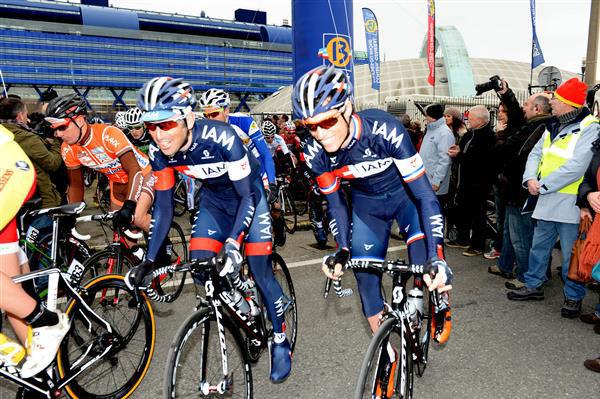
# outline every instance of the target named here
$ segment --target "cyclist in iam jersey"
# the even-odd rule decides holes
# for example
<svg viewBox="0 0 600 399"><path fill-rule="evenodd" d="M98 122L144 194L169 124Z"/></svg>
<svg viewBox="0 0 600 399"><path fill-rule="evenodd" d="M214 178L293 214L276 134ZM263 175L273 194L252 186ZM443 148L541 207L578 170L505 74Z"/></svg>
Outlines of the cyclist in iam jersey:
<svg viewBox="0 0 600 399"><path fill-rule="evenodd" d="M272 250L271 235L271 220L266 195L260 175L260 166L251 151L247 151L235 130L229 125L219 121L204 119L196 120L193 111L196 101L192 86L180 79L157 77L147 82L138 94L138 105L144 112L142 118L154 141L149 150L150 161L156 181L155 188L156 200L153 213L146 261L129 271L125 279L129 286L146 286L145 277L153 268L159 247L166 236L173 216L174 170L202 181L202 194L192 231L190 249L191 259L203 259L217 254L227 260L223 272L238 275L243 259L239 250L241 241L245 240L247 260L258 287L265 301L266 309L274 330L274 340L270 346L271 358L270 380L274 382L281 382L287 378L291 371L290 345L285 333L282 289L273 274L270 254ZM194 276L197 282L202 282L202 276Z"/></svg>
<svg viewBox="0 0 600 399"><path fill-rule="evenodd" d="M423 164L401 123L388 113L378 110L368 110L355 113L351 99L352 87L345 73L331 66L318 67L306 73L295 84L292 93L292 105L295 116L302 119L312 136L304 147L305 163L317 177L319 187L328 200L331 231L338 244L333 274L324 263L322 270L328 277L336 279L342 275L341 270L350 257L382 261L386 255L392 220L397 220L407 245L409 258L412 264L425 264L426 260L437 266L437 275L433 281L427 276L423 277L430 290L448 291L451 287L452 273L444 260L443 240L444 236L443 223L440 206L424 172ZM381 292L381 273L355 271L363 309L372 330L376 330L384 304ZM352 192L352 219L349 220L347 207L339 189L341 179L349 179ZM418 288L421 283L418 279L415 283Z"/></svg>

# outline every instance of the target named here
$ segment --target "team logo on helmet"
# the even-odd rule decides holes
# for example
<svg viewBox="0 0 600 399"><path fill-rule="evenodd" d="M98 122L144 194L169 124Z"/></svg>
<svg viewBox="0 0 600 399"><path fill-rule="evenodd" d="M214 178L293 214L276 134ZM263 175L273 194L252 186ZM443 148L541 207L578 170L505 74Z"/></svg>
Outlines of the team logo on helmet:
<svg viewBox="0 0 600 399"><path fill-rule="evenodd" d="M29 164L25 161L19 160L20 161L16 161L15 165L17 169L21 170L26 172L30 170L30 168Z"/></svg>

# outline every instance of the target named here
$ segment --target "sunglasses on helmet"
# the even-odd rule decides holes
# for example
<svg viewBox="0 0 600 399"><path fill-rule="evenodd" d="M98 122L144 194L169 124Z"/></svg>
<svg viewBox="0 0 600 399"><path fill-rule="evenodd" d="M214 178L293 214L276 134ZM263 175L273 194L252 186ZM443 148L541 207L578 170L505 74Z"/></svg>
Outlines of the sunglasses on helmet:
<svg viewBox="0 0 600 399"><path fill-rule="evenodd" d="M328 129L334 126L338 121L338 117L336 116L324 120L317 123L309 123L305 122L305 126L312 132L316 131L318 127L322 128L323 129Z"/></svg>

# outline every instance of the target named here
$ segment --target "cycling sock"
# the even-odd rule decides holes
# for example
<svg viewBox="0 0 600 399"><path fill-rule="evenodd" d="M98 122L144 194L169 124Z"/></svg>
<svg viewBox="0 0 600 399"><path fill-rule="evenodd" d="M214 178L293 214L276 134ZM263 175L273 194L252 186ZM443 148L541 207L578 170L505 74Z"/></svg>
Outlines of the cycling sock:
<svg viewBox="0 0 600 399"><path fill-rule="evenodd" d="M282 332L283 333L276 333L275 331L274 336L274 342L277 344L284 342L286 338L286 334Z"/></svg>
<svg viewBox="0 0 600 399"><path fill-rule="evenodd" d="M56 313L49 310L42 305L38 302L36 302L36 306L30 314L24 318L25 323L29 325L34 328L56 325L59 321Z"/></svg>
<svg viewBox="0 0 600 399"><path fill-rule="evenodd" d="M26 293L37 301L38 295L35 288L34 283L34 279L29 279L20 284Z"/></svg>

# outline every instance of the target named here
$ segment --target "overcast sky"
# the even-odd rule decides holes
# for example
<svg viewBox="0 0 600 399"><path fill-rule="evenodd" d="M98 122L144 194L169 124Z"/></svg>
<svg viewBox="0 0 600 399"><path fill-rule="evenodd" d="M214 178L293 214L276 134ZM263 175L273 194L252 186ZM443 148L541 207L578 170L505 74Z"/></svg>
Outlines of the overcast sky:
<svg viewBox="0 0 600 399"><path fill-rule="evenodd" d="M531 20L528 0L436 0L436 22L438 26L453 25L461 32L470 56L480 58L494 58L530 62L531 48ZM579 74L582 60L586 55L588 29L591 0L537 0L537 34L547 65L553 65ZM427 0L354 0L354 50L366 50L361 7L370 7L377 17L380 30L380 51L387 60L417 57L427 28ZM199 15L202 10L211 18L233 19L235 9L240 8L256 9L267 12L267 23L280 25L284 19L291 20L291 0L170 0L166 1L130 0L110 0L110 4L119 7L160 11L193 15Z"/></svg>

